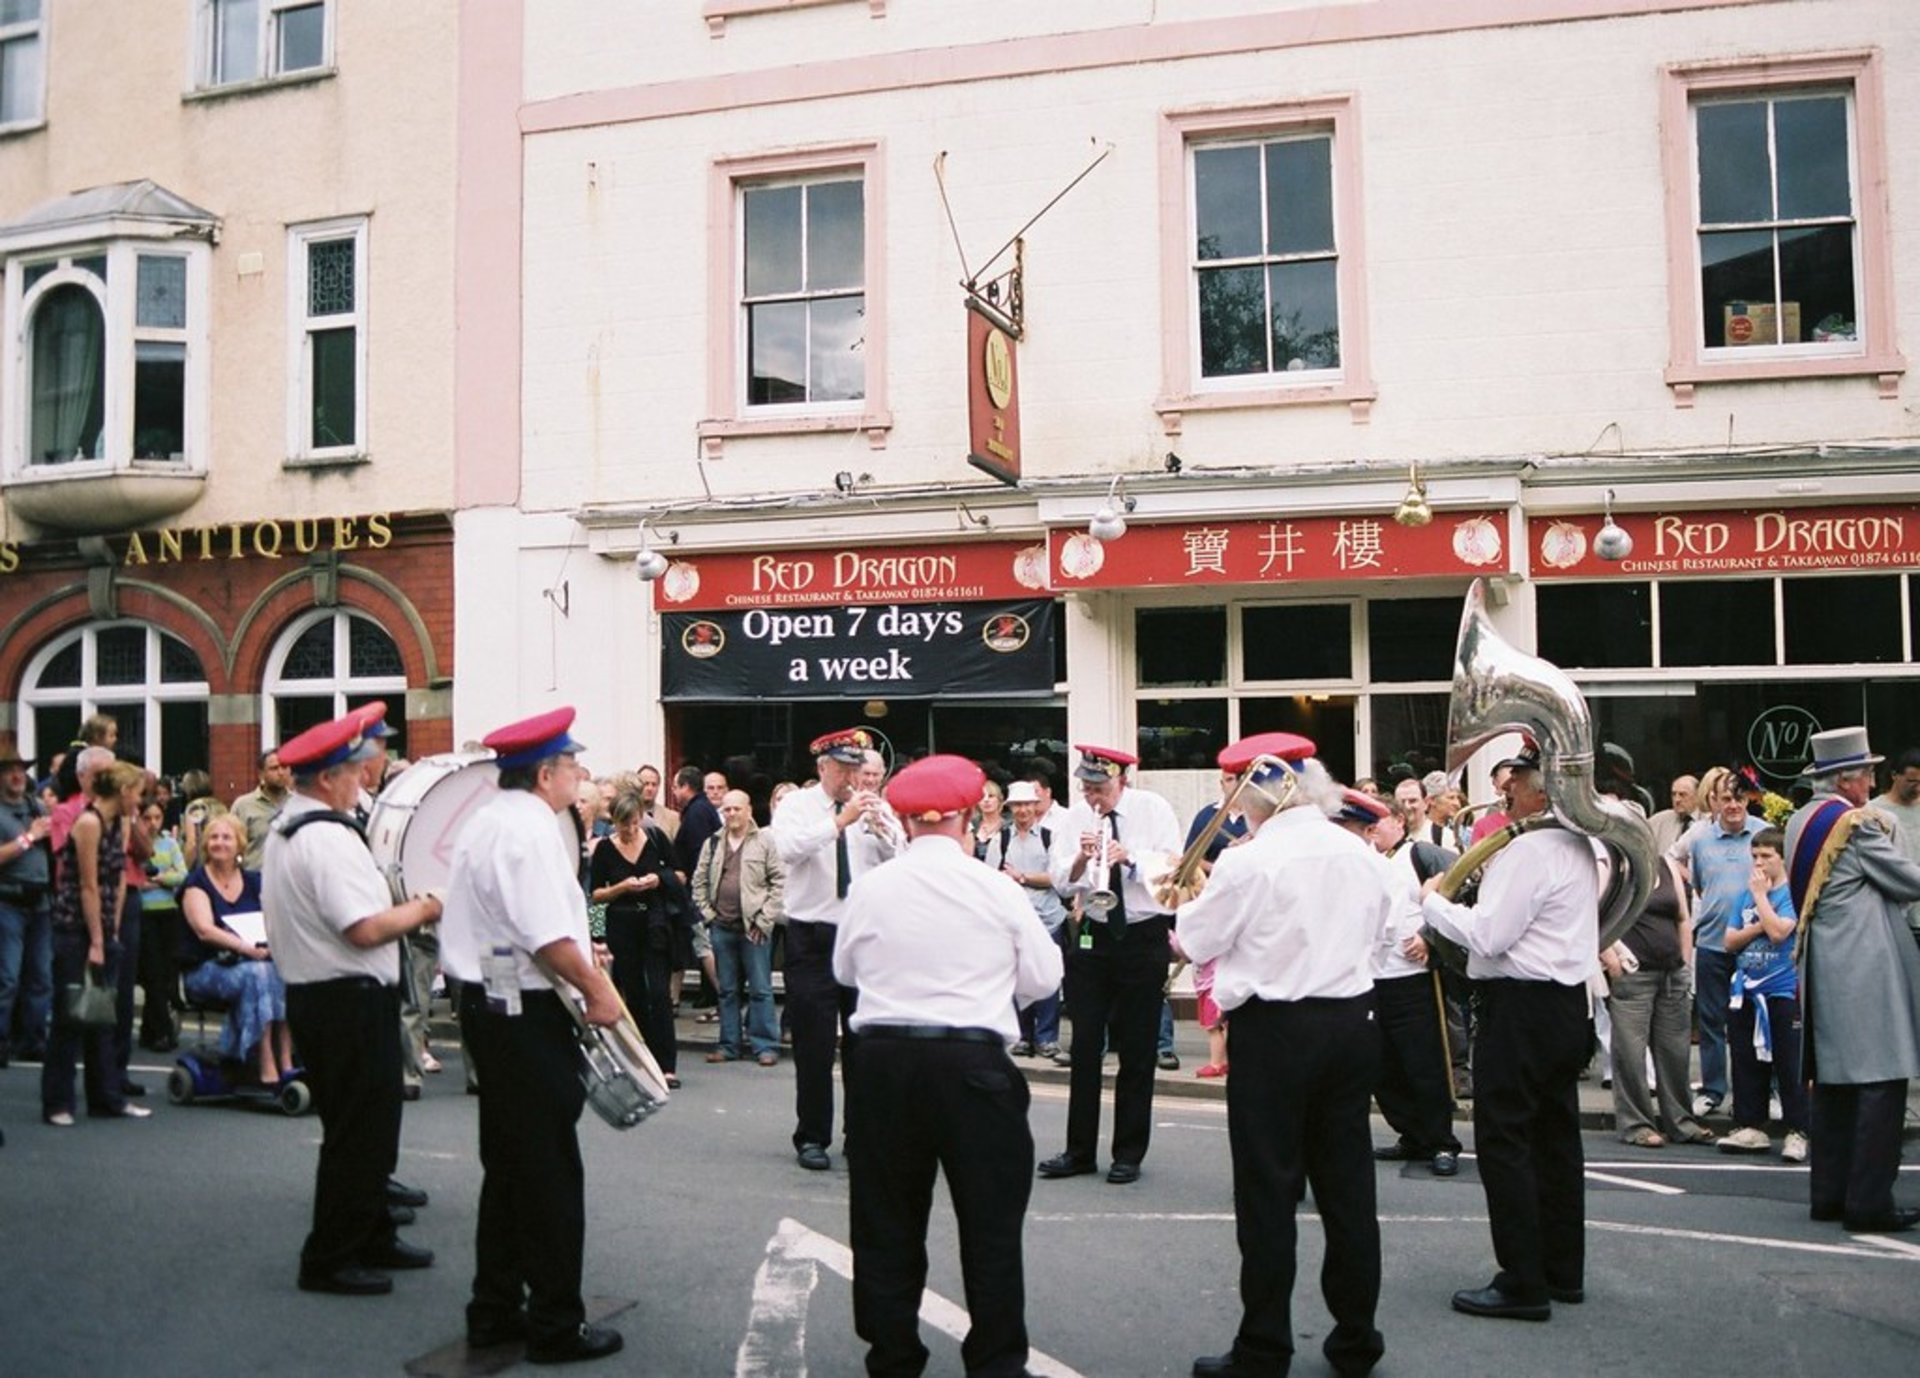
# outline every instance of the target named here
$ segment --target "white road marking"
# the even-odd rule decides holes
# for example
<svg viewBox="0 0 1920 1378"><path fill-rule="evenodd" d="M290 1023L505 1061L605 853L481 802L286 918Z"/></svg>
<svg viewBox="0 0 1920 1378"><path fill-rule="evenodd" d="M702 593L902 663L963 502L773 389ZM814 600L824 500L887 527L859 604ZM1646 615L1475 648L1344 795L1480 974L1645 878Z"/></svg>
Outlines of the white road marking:
<svg viewBox="0 0 1920 1378"><path fill-rule="evenodd" d="M1586 1227L1591 1230L1640 1236L1680 1239L1702 1242L1734 1244L1749 1247L1879 1259L1885 1260L1891 1257L1887 1252L1848 1244L1831 1244L1763 1237L1589 1220ZM1911 1256L1920 1260L1920 1249Z"/></svg>
<svg viewBox="0 0 1920 1378"><path fill-rule="evenodd" d="M850 1248L791 1219L782 1219L755 1278L754 1299L747 1330L736 1356L735 1378L806 1378L804 1343L806 1313L817 1281L817 1265L824 1266L850 1282L854 1274ZM963 1340L971 1324L965 1309L927 1289L920 1308L920 1321L957 1340ZM1075 1369L1037 1350L1030 1350L1027 1368L1039 1378L1084 1378Z"/></svg>
<svg viewBox="0 0 1920 1378"><path fill-rule="evenodd" d="M1920 1258L1920 1246L1909 1242L1880 1235L1868 1235L1862 1236L1850 1236L1858 1239L1863 1243L1880 1247L1903 1257Z"/></svg>
<svg viewBox="0 0 1920 1378"><path fill-rule="evenodd" d="M1654 1183L1594 1170L1590 1166L1585 1173L1586 1178L1598 1182L1661 1195L1686 1195L1683 1188L1658 1183Z"/></svg>

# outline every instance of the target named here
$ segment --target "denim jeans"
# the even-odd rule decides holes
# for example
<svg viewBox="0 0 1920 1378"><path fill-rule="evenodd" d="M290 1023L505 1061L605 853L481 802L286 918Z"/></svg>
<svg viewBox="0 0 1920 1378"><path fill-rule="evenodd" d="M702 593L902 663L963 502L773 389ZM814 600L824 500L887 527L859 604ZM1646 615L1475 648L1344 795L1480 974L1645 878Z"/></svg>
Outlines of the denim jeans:
<svg viewBox="0 0 1920 1378"><path fill-rule="evenodd" d="M1728 1096L1727 1006L1735 957L1723 951L1700 948L1695 953L1695 1008L1699 1026L1699 1050L1703 1092L1717 1103L1724 1103Z"/></svg>
<svg viewBox="0 0 1920 1378"><path fill-rule="evenodd" d="M14 1051L38 1052L46 1042L52 994L50 919L45 901L31 907L0 901L0 1047L10 1043Z"/></svg>
<svg viewBox="0 0 1920 1378"><path fill-rule="evenodd" d="M1036 1048L1058 1045L1061 1007L1061 992L1057 987L1054 992L1019 1011L1018 1018L1022 1039ZM1050 934L1064 955L1067 939L1067 925L1064 923Z"/></svg>
<svg viewBox="0 0 1920 1378"><path fill-rule="evenodd" d="M719 986L720 1050L729 1056L742 1056L740 992L743 970L748 990L747 1037L752 1055L779 1051L780 1043L772 988L771 941L750 942L744 930L731 930L714 923L707 926L715 960L716 978Z"/></svg>

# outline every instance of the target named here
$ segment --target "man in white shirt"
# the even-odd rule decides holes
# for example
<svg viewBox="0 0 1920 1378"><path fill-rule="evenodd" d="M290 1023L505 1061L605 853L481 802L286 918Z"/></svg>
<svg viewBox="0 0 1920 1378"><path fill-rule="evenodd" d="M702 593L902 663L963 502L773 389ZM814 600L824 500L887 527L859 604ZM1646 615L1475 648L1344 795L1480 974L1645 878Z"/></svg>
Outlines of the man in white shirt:
<svg viewBox="0 0 1920 1378"><path fill-rule="evenodd" d="M1177 943L1196 962L1214 961L1213 995L1230 1024L1233 1074L1228 1083L1228 1117L1243 1315L1230 1351L1196 1360L1191 1372L1211 1378L1268 1378L1287 1373L1293 1354L1291 1296L1295 1275L1296 1207L1308 1183L1325 1232L1324 1299L1335 1323L1322 1348L1338 1374L1365 1374L1385 1351L1375 1320L1382 1272L1368 1112L1380 1054L1371 972L1393 911L1386 864L1365 842L1329 822L1322 809L1340 796L1302 738L1277 762L1260 762L1240 796L1252 836L1221 854L1202 893L1179 912ZM1222 764L1252 765L1231 747L1221 755Z"/></svg>
<svg viewBox="0 0 1920 1378"><path fill-rule="evenodd" d="M581 1287L585 1219L584 1178L575 1128L585 1102L576 1024L542 964L581 994L587 1022L604 1026L619 1022L623 1008L609 978L593 963L584 898L570 850L555 828L555 815L572 804L584 772L575 757L584 747L569 736L575 710L561 708L500 729L484 740L496 753L500 791L465 822L455 843L442 937L442 959L455 988L463 1041L480 1074L479 1151L483 1174L476 1238L476 1270L466 1315L468 1345L478 1349L525 1339L530 1362L553 1363L601 1358L622 1349L619 1332L586 1324Z"/></svg>
<svg viewBox="0 0 1920 1378"><path fill-rule="evenodd" d="M1487 1287L1454 1293L1454 1309L1479 1316L1546 1321L1553 1301L1576 1303L1584 1299L1584 1166L1576 1085L1594 1044L1587 983L1598 968L1598 878L1591 839L1563 828L1542 828L1520 835L1489 862L1476 902L1470 909L1432 893L1439 879L1428 881L1422 913L1438 931L1468 948L1468 976L1475 981L1482 1011L1475 1044L1475 1140L1499 1272ZM1544 812L1548 805L1537 754L1525 751L1511 762L1510 811L1516 821Z"/></svg>
<svg viewBox="0 0 1920 1378"><path fill-rule="evenodd" d="M1053 887L1051 868L1052 827L1040 821L1041 806L1038 791L1031 780L1019 780L1009 785L1005 803L1014 820L987 844L984 861L1016 882L1064 956L1067 922L1066 905ZM1054 1058L1059 1052L1058 1039L1060 1000L1058 988L1020 1011L1021 1040L1014 1045L1013 1054Z"/></svg>
<svg viewBox="0 0 1920 1378"><path fill-rule="evenodd" d="M837 1033L844 1028L849 1046L856 993L833 978L833 956L838 926L853 878L894 855L893 837L870 823L871 815L885 806L878 795L856 788L874 738L865 728L854 728L826 734L811 743L818 783L786 795L768 827L786 872L787 939L784 974L796 1086L796 1127L792 1139L800 1166L817 1171L829 1169L834 1115L832 1073Z"/></svg>
<svg viewBox="0 0 1920 1378"><path fill-rule="evenodd" d="M374 753L358 712L301 733L281 746L276 758L289 771L294 785L267 838L261 900L273 959L287 986L287 1020L300 1053L323 1131L316 1177L312 1227L302 1248L298 1285L304 1291L376 1296L393 1290L385 1270L429 1267L433 1254L396 1238L386 1193L397 1160L402 1098L397 938L440 916L442 904L430 895L396 905L350 811L359 791L359 763Z"/></svg>
<svg viewBox="0 0 1920 1378"><path fill-rule="evenodd" d="M1038 1166L1042 1177L1062 1178L1096 1171L1103 1046L1110 1043L1118 1059L1109 1183L1136 1183L1150 1139L1158 1022L1169 961L1170 912L1148 888L1139 861L1180 852L1183 829L1164 797L1127 785L1124 773L1138 758L1114 748L1082 745L1077 773L1083 797L1054 832L1053 875L1056 890L1081 897L1083 916L1066 964L1066 1004L1074 1026L1066 1149Z"/></svg>
<svg viewBox="0 0 1920 1378"><path fill-rule="evenodd" d="M861 995L852 1023L858 1036L847 1059L848 1119L859 1127L862 1152L849 1161L855 1330L870 1345L869 1372L919 1372L929 1356L918 1335L918 1314L925 1282L928 1210L937 1172L944 1169L963 1241L962 1270L971 1323L961 1351L969 1373L1024 1374L1027 1352L1021 1234L1032 1182L1033 1140L1027 1121L1029 1090L1006 1050L1019 1034L1015 1010L1057 990L1062 970L1059 950L1013 881L972 859L966 817L985 787L980 767L958 756L933 756L902 769L886 792L911 839L901 856L860 878L850 890L833 959L834 975Z"/></svg>

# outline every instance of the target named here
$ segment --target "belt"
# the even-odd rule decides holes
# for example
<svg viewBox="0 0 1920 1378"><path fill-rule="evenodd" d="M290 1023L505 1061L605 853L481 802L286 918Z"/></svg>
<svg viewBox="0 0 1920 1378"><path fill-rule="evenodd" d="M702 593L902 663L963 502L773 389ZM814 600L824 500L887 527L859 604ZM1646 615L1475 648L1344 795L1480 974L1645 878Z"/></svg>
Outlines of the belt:
<svg viewBox="0 0 1920 1378"><path fill-rule="evenodd" d="M398 989L396 984L384 982L369 975L353 975L312 982L287 983L289 989L318 991L324 990L369 989Z"/></svg>
<svg viewBox="0 0 1920 1378"><path fill-rule="evenodd" d="M868 1024L855 1032L856 1038L938 1041L991 1044L1004 1047L1007 1039L1000 1033L989 1028L938 1025L932 1024L887 1024Z"/></svg>

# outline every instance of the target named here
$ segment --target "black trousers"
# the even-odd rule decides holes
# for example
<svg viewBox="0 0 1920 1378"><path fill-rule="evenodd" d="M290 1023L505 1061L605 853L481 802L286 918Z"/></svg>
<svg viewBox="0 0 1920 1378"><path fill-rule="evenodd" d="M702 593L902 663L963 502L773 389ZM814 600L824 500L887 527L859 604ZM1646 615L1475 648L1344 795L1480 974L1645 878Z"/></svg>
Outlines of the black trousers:
<svg viewBox="0 0 1920 1378"><path fill-rule="evenodd" d="M826 1147L832 1143L834 1120L833 1068L836 1038L840 1038L848 1060L855 1042L847 1022L855 1009L857 992L836 982L831 966L838 925L790 919L787 925L785 988L796 1083L796 1128L792 1137L796 1149L808 1143ZM846 1126L850 1131L854 1120L850 1112Z"/></svg>
<svg viewBox="0 0 1920 1378"><path fill-rule="evenodd" d="M520 1016L499 1015L488 1010L483 985L463 982L456 993L464 1050L480 1071L479 1148L483 1176L476 1233L476 1270L467 1315L469 1329L493 1327L526 1306L529 1341L535 1345L560 1340L576 1331L586 1315L581 1294L585 1224L584 1177L576 1126L585 1103L575 1024L554 992L523 991Z"/></svg>
<svg viewBox="0 0 1920 1378"><path fill-rule="evenodd" d="M122 956L116 976L116 1023L113 1035L113 1048L115 1069L122 1082L127 1081L134 1039L134 997L138 982L138 970L143 928L143 905L138 888L124 884L118 933Z"/></svg>
<svg viewBox="0 0 1920 1378"><path fill-rule="evenodd" d="M1022 1229L1033 1180L1034 1148L1028 1121L1029 1090L1004 1048L985 1043L905 1040L862 1036L847 1063L848 1118L860 1125L861 1154L849 1159L855 1332L869 1345L867 1372L876 1377L921 1374L930 1354L919 1338L918 1316L928 1268L926 1241L936 1170L945 1176L958 1225L965 1303L972 1322L961 1348L967 1374L1014 1378L1027 1372L1028 1336L1024 1316Z"/></svg>
<svg viewBox="0 0 1920 1378"><path fill-rule="evenodd" d="M613 962L611 976L663 1073L677 1073L677 1042L669 983L674 967L670 945L650 941L647 920L642 916L609 913L607 924L607 943Z"/></svg>
<svg viewBox="0 0 1920 1378"><path fill-rule="evenodd" d="M1230 1012L1233 1074L1228 1083L1228 1113L1243 1315L1232 1353L1247 1369L1284 1372L1292 1357L1291 1296L1296 1274L1296 1207L1308 1183L1327 1236L1320 1286L1335 1324L1322 1349L1342 1369L1376 1361L1385 1348L1374 1323L1381 1282L1380 1240L1369 1124L1369 1090L1378 1074L1379 1042L1372 994L1350 998L1274 1002L1252 999Z"/></svg>
<svg viewBox="0 0 1920 1378"><path fill-rule="evenodd" d="M312 1225L301 1252L301 1271L314 1276L329 1274L390 1243L395 1232L387 1211L386 1183L396 1166L402 1116L402 1087L398 988L366 976L287 985L287 1021L299 1051L323 1133L316 1174Z"/></svg>
<svg viewBox="0 0 1920 1378"><path fill-rule="evenodd" d="M1584 1276L1584 1160L1578 1116L1577 1085L1593 1044L1586 989L1544 981L1491 980L1478 983L1480 1020L1475 1050L1475 1133L1478 1164L1487 1201L1499 1288L1523 1303L1545 1302L1548 1287L1580 1289Z"/></svg>
<svg viewBox="0 0 1920 1378"><path fill-rule="evenodd" d="M1817 1216L1841 1215L1846 1221L1862 1223L1883 1220L1891 1215L1895 1206L1893 1191L1901 1160L1901 1145L1908 1086L1907 1080L1855 1084L1814 1085L1811 1102L1810 1205Z"/></svg>
<svg viewBox="0 0 1920 1378"><path fill-rule="evenodd" d="M1163 915L1127 925L1122 936L1115 938L1112 924L1082 921L1081 932L1092 934L1092 947L1069 946L1065 975L1065 996L1073 1031L1066 1152L1076 1159L1092 1163L1097 1156L1103 1047L1111 1046L1118 1060L1111 1159L1117 1163L1140 1164L1149 1146L1159 1020L1170 953L1168 938L1170 919Z"/></svg>
<svg viewBox="0 0 1920 1378"><path fill-rule="evenodd" d="M1373 1090L1382 1113L1407 1151L1427 1157L1443 1150L1458 1153L1462 1147L1453 1130L1451 1072L1447 1049L1441 1035L1442 1008L1437 978L1430 972L1377 981L1374 990L1381 1036L1380 1071Z"/></svg>
<svg viewBox="0 0 1920 1378"><path fill-rule="evenodd" d="M138 961L138 979L143 995L138 1041L145 1047L163 1043L176 1037L173 1005L179 997L180 975L178 967L178 951L183 917L177 906L144 907L142 917L142 938Z"/></svg>

